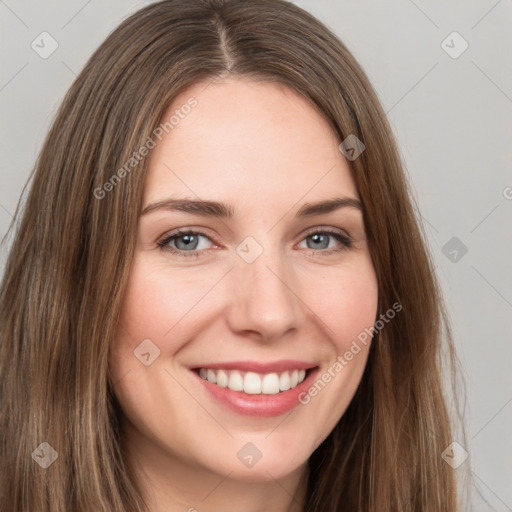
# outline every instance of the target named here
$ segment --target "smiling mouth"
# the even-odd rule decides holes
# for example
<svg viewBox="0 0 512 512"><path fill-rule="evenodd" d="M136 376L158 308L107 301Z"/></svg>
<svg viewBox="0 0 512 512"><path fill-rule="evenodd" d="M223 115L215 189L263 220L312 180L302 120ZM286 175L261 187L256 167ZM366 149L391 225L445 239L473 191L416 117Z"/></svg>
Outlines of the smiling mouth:
<svg viewBox="0 0 512 512"><path fill-rule="evenodd" d="M294 388L304 381L311 369L296 369L279 372L263 373L258 373L249 371L220 369L199 368L194 371L204 380L221 388L226 388L232 391L253 395L274 395L279 394Z"/></svg>
<svg viewBox="0 0 512 512"><path fill-rule="evenodd" d="M273 417L285 414L301 404L299 396L309 388L320 369L319 363L314 363L289 359L270 362L260 362L252 360L209 363L205 362L189 367L198 382L202 384L208 396L213 398L217 403L240 415L258 417Z"/></svg>

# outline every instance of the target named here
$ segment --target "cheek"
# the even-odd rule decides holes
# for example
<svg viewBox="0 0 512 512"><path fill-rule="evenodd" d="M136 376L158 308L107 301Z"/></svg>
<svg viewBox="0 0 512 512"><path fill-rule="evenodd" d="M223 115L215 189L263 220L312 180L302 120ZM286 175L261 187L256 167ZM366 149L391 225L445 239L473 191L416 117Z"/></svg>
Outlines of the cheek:
<svg viewBox="0 0 512 512"><path fill-rule="evenodd" d="M111 368L114 378L114 382L130 372L139 371L144 364L151 362L151 368L157 367L161 359L161 355L176 350L172 342L173 336L165 336L176 322L175 318L183 308L178 301L172 303L173 307L170 307L169 288L156 274L144 270L141 264L136 260L132 268L132 272L125 296L119 321L110 355Z"/></svg>
<svg viewBox="0 0 512 512"><path fill-rule="evenodd" d="M203 276L191 275L179 275L171 276L160 268L156 268L146 262L136 260L132 269L132 273L123 305L114 345L118 353L132 351L145 339L150 339L156 344L163 355L171 355L180 348L180 340L186 340L188 335L192 335L192 331L188 332L187 327L191 328L193 325L187 321L187 316L202 299L218 277L217 275ZM176 336L178 330L180 335Z"/></svg>
<svg viewBox="0 0 512 512"><path fill-rule="evenodd" d="M324 326L324 331L339 354L347 350L351 343L357 336L373 326L376 319L378 300L378 290L377 279L370 258L368 257L343 268L327 268L316 273L314 282L315 286L310 286L307 297L312 309Z"/></svg>
<svg viewBox="0 0 512 512"><path fill-rule="evenodd" d="M348 277L343 284L343 288L337 292L333 290L332 295L332 303L333 329L339 336L335 336L338 353L343 350L347 350L352 341L367 329L373 326L376 318L377 311L378 293L376 280L372 272L361 275Z"/></svg>
<svg viewBox="0 0 512 512"><path fill-rule="evenodd" d="M132 337L147 337L151 334L156 334L160 337L171 329L185 314L191 303L200 293L200 287L197 282L190 286L177 279L166 279L165 274L159 273L147 265L136 262L133 269L122 310L120 324L129 332Z"/></svg>
<svg viewBox="0 0 512 512"><path fill-rule="evenodd" d="M176 355L197 335L200 320L197 315L205 303L204 299L226 272L224 268L194 272L180 272L178 268L172 273L160 263L155 264L146 258L136 257L133 266L114 340L110 350L110 369L113 384L119 399L124 399L126 407L130 407L131 400L151 393L151 389L163 387L161 382L155 383L152 376L163 372L176 359ZM131 380L135 389L127 389ZM150 403L144 399L141 403Z"/></svg>
<svg viewBox="0 0 512 512"><path fill-rule="evenodd" d="M162 421L162 411L166 411L169 417L179 417L181 404L185 398L180 388L172 385L172 379L166 371L170 369L168 363L187 341L191 334L187 329L186 314L201 295L201 286L184 286L183 281L168 278L160 271L143 261L136 259L134 263L109 359L114 392L121 405L125 417L149 438L157 442L169 435L180 435Z"/></svg>
<svg viewBox="0 0 512 512"><path fill-rule="evenodd" d="M322 428L315 433L313 445L318 446L335 426L343 415L351 401L358 387L365 368L372 337L372 328L376 320L378 301L378 290L377 279L369 256L343 268L326 268L324 272L316 272L315 288L312 288L308 296L313 309L320 319L332 348L330 357L317 376L311 386L300 398L301 403L312 412L309 418L322 418Z"/></svg>

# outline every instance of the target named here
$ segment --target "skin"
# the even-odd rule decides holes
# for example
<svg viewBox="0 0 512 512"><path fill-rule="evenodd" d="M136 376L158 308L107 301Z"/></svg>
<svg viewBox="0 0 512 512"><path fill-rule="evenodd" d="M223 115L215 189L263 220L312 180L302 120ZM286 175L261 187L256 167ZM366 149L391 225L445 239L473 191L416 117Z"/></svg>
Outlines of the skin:
<svg viewBox="0 0 512 512"><path fill-rule="evenodd" d="M151 511L298 512L303 510L308 458L338 422L353 397L366 364L369 344L362 349L313 400L283 415L267 418L241 415L216 402L189 368L203 362L253 360L266 362L287 359L315 362L323 374L349 347L358 334L374 324L377 310L377 281L367 245L362 212L351 206L301 219L293 218L302 205L341 196L359 199L348 165L338 146L340 141L327 123L307 100L280 84L231 78L208 84L196 84L175 99L164 119L194 96L198 103L151 151L141 208L170 197L219 201L231 205L234 218L226 219L163 209L141 215L138 230L138 244L110 362L114 376L114 389L124 414L124 446ZM198 258L184 257L183 238L168 243L182 254L174 254L157 244L179 228L199 229L208 236L199 236ZM235 250L248 235L254 238L264 251L253 263L246 263ZM161 353L146 367L133 353L144 339L150 339ZM236 453L251 441L263 455L251 469L242 464ZM337 230L354 241L349 249L332 236L324 235L320 242L313 242L310 231ZM326 255L330 248L341 249Z"/></svg>

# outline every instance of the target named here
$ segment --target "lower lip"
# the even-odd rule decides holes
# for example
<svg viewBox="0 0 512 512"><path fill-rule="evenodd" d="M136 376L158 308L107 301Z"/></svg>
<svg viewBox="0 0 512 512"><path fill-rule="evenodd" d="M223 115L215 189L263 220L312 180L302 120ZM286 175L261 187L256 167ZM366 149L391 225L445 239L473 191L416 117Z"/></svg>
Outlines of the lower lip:
<svg viewBox="0 0 512 512"><path fill-rule="evenodd" d="M304 381L292 389L272 395L260 394L249 394L242 392L234 391L227 388L223 388L206 380L201 378L196 372L192 372L200 381L209 393L219 402L226 407L239 414L248 416L271 417L278 416L287 413L300 404L298 397L310 387L318 368L309 370Z"/></svg>

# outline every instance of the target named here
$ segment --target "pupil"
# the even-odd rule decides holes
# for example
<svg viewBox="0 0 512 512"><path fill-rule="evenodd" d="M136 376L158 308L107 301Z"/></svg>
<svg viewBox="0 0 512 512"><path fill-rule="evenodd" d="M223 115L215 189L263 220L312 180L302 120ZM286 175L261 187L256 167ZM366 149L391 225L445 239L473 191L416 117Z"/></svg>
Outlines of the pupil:
<svg viewBox="0 0 512 512"><path fill-rule="evenodd" d="M328 245L328 239L329 238L324 235L320 234L313 234L311 238L315 244L320 244L316 246L318 247L321 246L321 248L326 248Z"/></svg>
<svg viewBox="0 0 512 512"><path fill-rule="evenodd" d="M183 243L184 248L189 248L196 242L195 246L196 244L197 246L197 240L193 240L196 238L194 235L182 235L177 241L178 248L183 248L178 246Z"/></svg>

